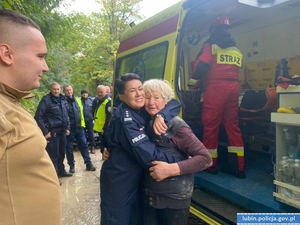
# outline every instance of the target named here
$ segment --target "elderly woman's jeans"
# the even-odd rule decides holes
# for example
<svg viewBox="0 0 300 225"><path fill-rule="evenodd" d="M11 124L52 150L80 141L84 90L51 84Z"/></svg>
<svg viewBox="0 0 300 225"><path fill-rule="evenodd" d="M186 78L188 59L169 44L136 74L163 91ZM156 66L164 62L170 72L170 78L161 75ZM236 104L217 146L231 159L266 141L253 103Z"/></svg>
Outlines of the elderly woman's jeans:
<svg viewBox="0 0 300 225"><path fill-rule="evenodd" d="M144 225L186 225L188 224L189 210L189 206L188 208L178 209L164 208L166 209L156 209L148 205L144 204Z"/></svg>

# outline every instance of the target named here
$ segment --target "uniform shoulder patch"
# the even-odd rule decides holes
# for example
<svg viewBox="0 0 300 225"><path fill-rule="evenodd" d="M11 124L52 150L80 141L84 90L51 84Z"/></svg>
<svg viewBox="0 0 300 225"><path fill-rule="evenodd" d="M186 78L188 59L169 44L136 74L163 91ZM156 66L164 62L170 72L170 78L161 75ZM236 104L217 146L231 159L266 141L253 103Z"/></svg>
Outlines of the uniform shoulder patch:
<svg viewBox="0 0 300 225"><path fill-rule="evenodd" d="M132 115L130 111L128 110L124 110L124 116L123 114L124 122L125 123L131 123L132 121Z"/></svg>

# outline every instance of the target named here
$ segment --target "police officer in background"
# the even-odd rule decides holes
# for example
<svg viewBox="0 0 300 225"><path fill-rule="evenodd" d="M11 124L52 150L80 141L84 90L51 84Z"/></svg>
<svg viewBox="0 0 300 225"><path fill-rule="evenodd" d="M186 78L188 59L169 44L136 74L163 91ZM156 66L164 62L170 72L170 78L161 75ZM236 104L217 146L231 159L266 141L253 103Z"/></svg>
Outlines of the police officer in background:
<svg viewBox="0 0 300 225"><path fill-rule="evenodd" d="M94 126L94 120L92 110L92 106L93 100L90 96L89 98L88 92L86 89L82 89L81 92L81 98L77 98L77 101L79 105L83 110L83 114L85 122L85 127L87 134L89 144L91 147L91 153L94 154L95 154L95 148L96 144L95 142L93 126Z"/></svg>
<svg viewBox="0 0 300 225"><path fill-rule="evenodd" d="M111 88L109 86L105 86L107 93L108 98L112 99L111 98L112 96L111 92Z"/></svg>
<svg viewBox="0 0 300 225"><path fill-rule="evenodd" d="M73 175L65 171L65 167L63 163L65 157L66 145L66 135L70 135L70 126L67 111L65 98L60 93L60 84L53 82L50 87L50 93L43 97L38 106L35 115L35 119L37 123L48 142L46 149L52 161L56 171L59 177L69 177Z"/></svg>
<svg viewBox="0 0 300 225"><path fill-rule="evenodd" d="M92 111L94 116L94 126L93 128L95 132L98 132L100 143L100 150L103 155L104 148L103 139L103 133L105 129L108 125L110 121L112 116L111 111L111 100L109 96L107 94L107 88L103 85L99 85L97 88L97 95L98 95L93 101L92 107Z"/></svg>
<svg viewBox="0 0 300 225"><path fill-rule="evenodd" d="M213 166L206 171L215 175L218 172L217 161L218 136L220 124L224 125L229 140L228 153L228 164L222 168L222 172L230 174L240 178L245 178L244 165L244 150L241 131L238 126L238 111L239 85L238 81L239 75L239 69L242 65L242 54L236 46L236 42L231 36L228 30L231 25L227 16L220 16L210 25L210 38L203 44L202 48L195 61L193 67L192 78L196 80L201 80L201 86L206 88L204 90L203 103L202 120L204 127L203 143L210 152L213 160Z"/></svg>
<svg viewBox="0 0 300 225"><path fill-rule="evenodd" d="M67 110L70 122L70 134L67 138L67 145L66 152L68 163L70 167L70 173L75 173L75 167L74 163L75 163L73 151L75 138L77 143L77 144L84 161L86 165L86 171L95 171L96 169L92 163L88 150L88 145L86 139L84 128L85 126L85 122L83 114L83 109L79 105L76 99L73 94L73 88L69 85L65 85L63 88L64 93L67 104Z"/></svg>

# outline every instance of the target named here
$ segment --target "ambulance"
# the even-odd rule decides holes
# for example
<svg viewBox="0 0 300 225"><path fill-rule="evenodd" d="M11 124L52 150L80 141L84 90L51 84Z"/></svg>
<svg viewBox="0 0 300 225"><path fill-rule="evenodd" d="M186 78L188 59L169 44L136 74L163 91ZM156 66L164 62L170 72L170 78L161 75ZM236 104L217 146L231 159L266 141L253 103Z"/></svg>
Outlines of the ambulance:
<svg viewBox="0 0 300 225"><path fill-rule="evenodd" d="M272 121L272 114L277 112L279 105L280 97L290 95L285 106L300 107L300 101L296 98L300 91L296 85L291 85L293 90L289 93L289 88L283 89L278 86L278 81L284 78L288 83L296 76L300 74L300 0L183 0L166 9L141 23L134 25L122 34L118 50L114 74L114 80L124 73L136 73L144 80L155 78L170 81L177 98L182 104L182 117L191 127L197 136L201 139L202 132L201 121L201 93L196 86L191 85L191 75L194 62L203 44L209 37L209 28L212 22L219 16L227 16L231 22L230 32L237 42L237 48L241 51L243 58L240 70L239 83L241 91L240 123L245 145L245 151L246 179L240 179L220 172L214 175L203 172L195 173L195 188L191 212L207 219L209 224L234 224L238 212L274 213L281 212L300 212L300 202L293 197L300 193L300 187L276 181L278 171L277 166L282 155L288 154L281 137L284 120ZM226 154L226 134L220 133L219 159ZM299 115L295 115L294 119L286 124L299 133L300 119ZM296 195L285 197L280 192L282 185ZM117 93L114 93L114 106L118 106ZM226 215L219 210L228 208ZM214 205L214 199L218 199L220 203ZM300 156L300 152L295 154L295 158ZM209 218L214 218L212 222Z"/></svg>

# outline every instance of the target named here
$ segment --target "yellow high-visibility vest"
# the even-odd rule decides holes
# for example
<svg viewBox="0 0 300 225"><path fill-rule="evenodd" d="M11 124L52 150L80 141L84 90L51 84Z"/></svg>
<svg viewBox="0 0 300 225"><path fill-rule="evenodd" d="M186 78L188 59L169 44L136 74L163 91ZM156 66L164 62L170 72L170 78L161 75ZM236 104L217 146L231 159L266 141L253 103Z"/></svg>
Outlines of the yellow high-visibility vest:
<svg viewBox="0 0 300 225"><path fill-rule="evenodd" d="M81 127L85 128L85 121L83 111L83 107L82 103L81 98L77 97L75 98L78 104L80 109L81 121Z"/></svg>
<svg viewBox="0 0 300 225"><path fill-rule="evenodd" d="M94 119L95 118L94 126L93 130L99 132L103 132L103 130L106 120L106 111L105 113L106 104L110 101L107 99L105 99L98 108L95 113Z"/></svg>

